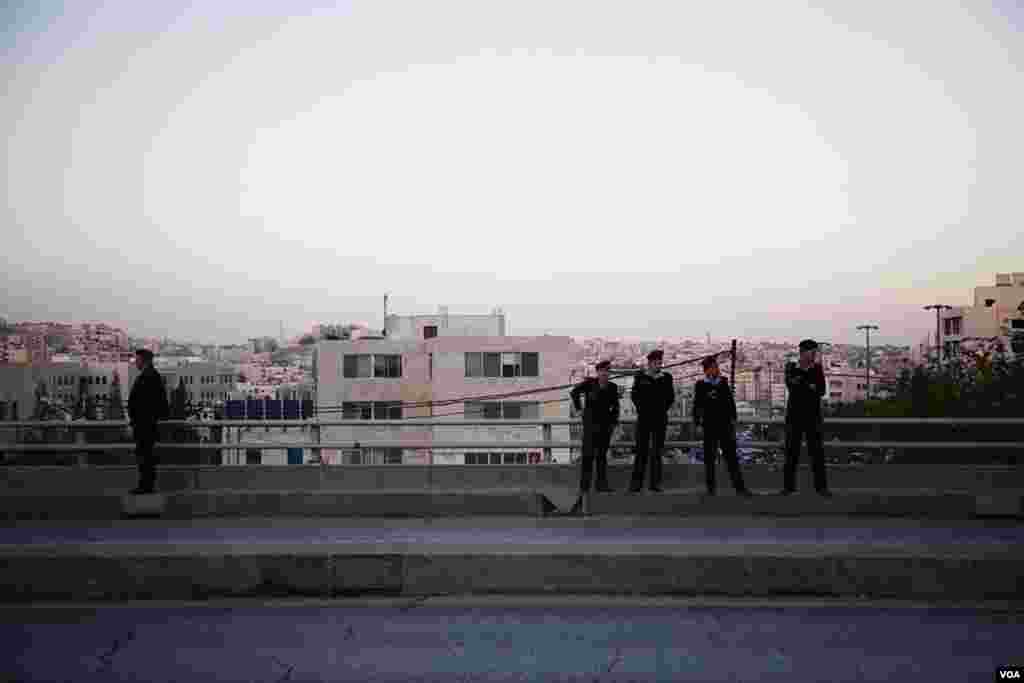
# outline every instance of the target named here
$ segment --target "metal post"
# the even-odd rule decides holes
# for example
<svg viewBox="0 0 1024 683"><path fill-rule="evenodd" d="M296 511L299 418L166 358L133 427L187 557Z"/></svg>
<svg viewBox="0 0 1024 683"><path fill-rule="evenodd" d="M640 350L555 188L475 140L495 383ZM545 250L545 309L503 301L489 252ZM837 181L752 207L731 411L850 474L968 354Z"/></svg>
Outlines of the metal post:
<svg viewBox="0 0 1024 683"><path fill-rule="evenodd" d="M942 310L952 310L952 306L940 304L932 304L934 305L923 306L924 310L935 310L936 314L936 364L941 366L941 354L942 350L940 320L940 314Z"/></svg>
<svg viewBox="0 0 1024 683"><path fill-rule="evenodd" d="M870 399L870 370L871 366L870 345L870 330L879 330L878 325L866 324L857 327L858 330L863 330L866 335L866 389L865 400Z"/></svg>
<svg viewBox="0 0 1024 683"><path fill-rule="evenodd" d="M81 467L88 467L88 453L84 452L80 452L77 457L78 465ZM86 442L84 431L76 431L74 437L75 443L84 447Z"/></svg>
<svg viewBox="0 0 1024 683"><path fill-rule="evenodd" d="M733 339L731 343L731 371L730 386L735 393L735 379L737 360L737 340Z"/></svg>
<svg viewBox="0 0 1024 683"><path fill-rule="evenodd" d="M542 425L542 440L549 443L552 441L552 426L549 422ZM550 461L552 458L552 449L546 446L543 450L543 456L546 461Z"/></svg>

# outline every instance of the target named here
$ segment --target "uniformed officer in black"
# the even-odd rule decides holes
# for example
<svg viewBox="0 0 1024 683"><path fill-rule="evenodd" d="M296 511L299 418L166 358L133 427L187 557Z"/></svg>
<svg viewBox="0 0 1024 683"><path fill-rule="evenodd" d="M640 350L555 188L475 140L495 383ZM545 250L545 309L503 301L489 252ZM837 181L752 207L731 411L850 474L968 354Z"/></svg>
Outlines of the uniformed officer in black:
<svg viewBox="0 0 1024 683"><path fill-rule="evenodd" d="M815 489L822 496L831 497L827 484L823 442L823 417L821 401L826 392L826 381L822 367L816 356L819 344L809 338L799 344L800 353L799 362L788 362L785 369L785 381L789 393L786 417L786 454L783 495L790 495L796 491L796 475L802 440L805 434L813 472Z"/></svg>
<svg viewBox="0 0 1024 683"><path fill-rule="evenodd" d="M672 374L662 371L663 351L655 350L647 354L648 369L636 374L631 392L631 398L637 412L636 435L636 451L630 489L631 494L639 492L643 485L647 461L650 456L650 492L661 492L662 464L662 453L665 441L669 409L675 400ZM653 450L649 450L652 437L654 442Z"/></svg>
<svg viewBox="0 0 1024 683"><path fill-rule="evenodd" d="M619 387L609 379L610 361L601 361L595 366L597 377L586 379L574 387L570 393L573 404L578 413L581 409L579 397L584 396L585 402L583 408L583 437L579 496L571 511L574 515L581 510L583 495L590 490L592 471L596 466L596 491L601 492L612 492L607 479L607 453L613 433L618 423L620 411L619 404Z"/></svg>
<svg viewBox="0 0 1024 683"><path fill-rule="evenodd" d="M131 492L137 495L154 493L155 489L157 459L154 450L158 437L158 421L168 417L169 409L165 386L162 377L153 365L153 353L147 349L137 349L136 354L136 366L141 372L132 385L128 401L128 410L134 439L136 443L136 454L140 478L138 487Z"/></svg>
<svg viewBox="0 0 1024 683"><path fill-rule="evenodd" d="M737 412L733 394L726 379L720 375L718 363L714 355L704 359L703 366L705 377L696 382L694 394L693 415L694 424L704 430L703 444L707 492L710 497L716 495L716 467L717 453L720 445L734 489L739 495L749 497L753 495L745 486L738 460L735 431Z"/></svg>

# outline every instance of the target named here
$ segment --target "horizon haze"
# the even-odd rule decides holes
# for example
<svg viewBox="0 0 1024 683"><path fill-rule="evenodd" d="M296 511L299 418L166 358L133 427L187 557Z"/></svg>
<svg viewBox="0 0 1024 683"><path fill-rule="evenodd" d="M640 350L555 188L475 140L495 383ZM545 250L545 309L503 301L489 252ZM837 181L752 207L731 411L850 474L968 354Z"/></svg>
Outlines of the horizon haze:
<svg viewBox="0 0 1024 683"><path fill-rule="evenodd" d="M857 324L878 324L872 344L917 345L935 326L928 304L966 305L974 287L994 284L994 273L1024 271L1024 215L1018 187L1024 148L1024 8L1007 0L993 3L909 2L894 4L829 2L817 9L798 2L693 4L584 2L492 4L465 2L220 3L196 7L175 3L9 3L2 11L5 88L0 115L7 157L2 315L20 319L112 322L140 335L198 339L220 344L308 329L311 322L382 321L386 292L391 313L485 313L500 305L516 335L823 339L863 344Z"/></svg>

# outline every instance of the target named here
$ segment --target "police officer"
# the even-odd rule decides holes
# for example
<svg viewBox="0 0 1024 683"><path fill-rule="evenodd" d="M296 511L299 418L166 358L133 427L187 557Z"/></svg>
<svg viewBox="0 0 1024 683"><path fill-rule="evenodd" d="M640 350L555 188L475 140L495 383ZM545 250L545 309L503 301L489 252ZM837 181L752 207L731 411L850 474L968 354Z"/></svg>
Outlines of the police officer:
<svg viewBox="0 0 1024 683"><path fill-rule="evenodd" d="M610 380L610 361L601 361L595 366L597 378L588 378L574 387L570 393L573 404L578 413L581 409L579 397L584 396L585 402L583 409L583 443L581 463L579 496L570 513L577 514L582 510L583 496L590 490L592 471L596 465L596 491L601 492L612 492L607 480L607 452L610 445L611 437L618 423L620 411L619 406L619 387Z"/></svg>
<svg viewBox="0 0 1024 683"><path fill-rule="evenodd" d="M720 375L718 363L714 356L709 356L702 361L705 377L696 382L694 394L693 419L696 426L703 428L704 434L703 445L707 492L710 497L716 495L716 463L718 447L721 446L722 455L725 460L734 489L741 496L749 497L754 496L745 486L737 455L735 431L737 412L734 397L726 379Z"/></svg>
<svg viewBox="0 0 1024 683"><path fill-rule="evenodd" d="M822 432L823 420L821 400L827 390L823 368L817 358L818 343L807 338L799 344L799 362L788 362L785 369L785 381L789 394L786 418L786 454L783 495L790 495L796 491L796 475L802 440L805 434L813 472L815 489L823 497L832 497L827 485Z"/></svg>
<svg viewBox="0 0 1024 683"><path fill-rule="evenodd" d="M136 444L136 455L140 477L138 487L131 492L136 495L154 494L155 488L157 459L154 453L154 449L158 436L158 421L168 417L169 408L165 386L162 377L153 365L153 353L147 349L137 349L136 354L136 366L140 373L133 383L128 400L128 409L133 436Z"/></svg>
<svg viewBox="0 0 1024 683"><path fill-rule="evenodd" d="M629 493L637 493L642 489L648 456L650 456L650 492L661 492L662 458L668 420L667 412L675 400L672 375L662 371L663 351L655 349L647 355L648 369L636 374L631 392L631 398L637 412L636 437L636 454ZM654 444L653 450L649 452L650 442L653 437Z"/></svg>

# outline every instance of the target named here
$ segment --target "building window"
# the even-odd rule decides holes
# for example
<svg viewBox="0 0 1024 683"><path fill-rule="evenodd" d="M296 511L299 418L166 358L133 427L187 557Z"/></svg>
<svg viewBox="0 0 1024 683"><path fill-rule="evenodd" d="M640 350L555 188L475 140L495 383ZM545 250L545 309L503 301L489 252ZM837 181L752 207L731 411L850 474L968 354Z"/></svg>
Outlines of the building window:
<svg viewBox="0 0 1024 683"><path fill-rule="evenodd" d="M437 337L438 333L438 327L435 325L428 325L423 328L424 339L429 339Z"/></svg>
<svg viewBox="0 0 1024 683"><path fill-rule="evenodd" d="M374 378L401 378L402 374L402 370L401 355L395 354L390 354L386 355L374 355Z"/></svg>
<svg viewBox="0 0 1024 683"><path fill-rule="evenodd" d="M374 419L383 420L398 420L402 419L402 406L401 402L373 402L373 413Z"/></svg>
<svg viewBox="0 0 1024 683"><path fill-rule="evenodd" d="M470 465L484 465L488 464L488 453L475 453L467 452L465 455L465 464Z"/></svg>
<svg viewBox="0 0 1024 683"><path fill-rule="evenodd" d="M527 453L502 453L503 460L503 464L509 465L510 464L527 464Z"/></svg>
<svg viewBox="0 0 1024 683"><path fill-rule="evenodd" d="M506 378L525 377L539 377L539 354L535 352L466 352L465 357L465 377L502 377Z"/></svg>
<svg viewBox="0 0 1024 683"><path fill-rule="evenodd" d="M372 376L372 363L370 354L346 354L343 359L343 376L346 378L368 378Z"/></svg>
<svg viewBox="0 0 1024 683"><path fill-rule="evenodd" d="M465 377L483 377L483 367L482 354L475 352L469 352L464 354L465 358ZM467 454L468 458L471 454Z"/></svg>
<svg viewBox="0 0 1024 683"><path fill-rule="evenodd" d="M373 404L370 402L343 402L342 407L342 420L370 420L373 416Z"/></svg>
<svg viewBox="0 0 1024 683"><path fill-rule="evenodd" d="M400 378L402 374L401 354L345 354L343 361L343 377L348 378Z"/></svg>

